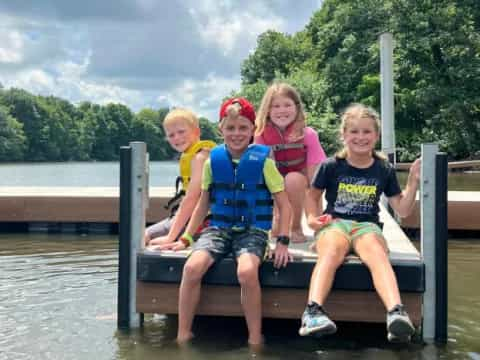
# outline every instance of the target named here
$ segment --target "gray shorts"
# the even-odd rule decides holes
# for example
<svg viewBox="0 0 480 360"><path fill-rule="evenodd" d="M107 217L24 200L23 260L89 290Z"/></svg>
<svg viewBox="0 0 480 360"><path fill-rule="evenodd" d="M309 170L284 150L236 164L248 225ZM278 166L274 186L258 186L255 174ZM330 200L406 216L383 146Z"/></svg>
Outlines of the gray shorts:
<svg viewBox="0 0 480 360"><path fill-rule="evenodd" d="M193 251L202 250L208 251L214 260L217 261L232 253L236 259L244 253L250 253L256 255L262 262L266 253L268 238L268 233L260 229L252 228L245 230L239 231L211 226L204 229L200 234L198 239L193 246Z"/></svg>
<svg viewBox="0 0 480 360"><path fill-rule="evenodd" d="M159 222L147 227L145 231L148 235L150 239L154 238L168 235L169 232L173 222L174 217L169 217L164 219ZM182 234L181 232L180 235Z"/></svg>

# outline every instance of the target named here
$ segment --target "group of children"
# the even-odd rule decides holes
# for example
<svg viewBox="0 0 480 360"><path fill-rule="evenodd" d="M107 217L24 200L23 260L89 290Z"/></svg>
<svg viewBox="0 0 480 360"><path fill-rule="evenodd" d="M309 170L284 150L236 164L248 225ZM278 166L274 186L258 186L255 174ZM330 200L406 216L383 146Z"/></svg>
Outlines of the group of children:
<svg viewBox="0 0 480 360"><path fill-rule="evenodd" d="M408 341L415 330L401 302L397 281L388 257L388 250L378 217L380 195L388 196L390 206L401 216L406 216L412 210L419 181L420 161L415 161L411 167L405 190L400 189L393 166L375 149L380 133L379 116L373 109L360 104L350 105L341 116L340 135L345 147L334 156L327 159L314 129L307 126L300 96L294 88L284 83L274 83L266 91L257 114L246 98L230 98L221 105L218 127L225 143L214 147L210 141L201 141L198 120L191 111L179 109L172 110L164 120L163 125L168 142L180 154L180 172L183 196L174 215L148 228L145 234L145 243L155 249L176 251L191 247L192 251L184 266L179 295L177 342L185 342L192 338L192 323L200 298L202 277L213 264L232 252L237 262L237 275L241 290L241 301L248 330L248 342L253 345L262 343L262 321L261 290L258 271L268 249L269 236L276 240L273 261L275 267L284 267L293 259L288 250L289 243L306 241L300 221L305 210L308 225L315 231L315 248L318 258L311 279L306 308L303 314L299 334L320 336L335 333L336 325L328 316L323 306L333 283L335 273L350 251L355 252L370 270L375 288L386 308L388 339L392 341ZM324 191L327 204L323 211L322 200Z"/></svg>

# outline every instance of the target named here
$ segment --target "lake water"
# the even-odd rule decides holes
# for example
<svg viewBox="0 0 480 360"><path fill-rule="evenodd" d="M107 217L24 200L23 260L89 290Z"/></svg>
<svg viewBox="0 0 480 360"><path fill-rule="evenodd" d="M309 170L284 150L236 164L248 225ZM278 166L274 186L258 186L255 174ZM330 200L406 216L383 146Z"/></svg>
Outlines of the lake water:
<svg viewBox="0 0 480 360"><path fill-rule="evenodd" d="M265 320L266 345L260 353L251 353L245 343L245 324L242 318L197 318L195 324L196 339L185 349L175 345L176 317L148 316L142 329L129 331L118 331L116 325L116 311L118 240L116 235L31 234L0 234L0 360L87 359L142 359L149 360L166 358L170 360L185 359L296 359L467 359L480 360L480 289L477 282L480 271L480 239L457 239L449 241L449 255L448 342L446 346L415 344L404 346L392 345L387 342L384 326L368 326L360 324L339 324L339 333L327 339L300 338L297 334L299 321ZM118 186L119 164L114 162L101 163L23 164L0 164L0 186ZM177 164L173 162L152 162L150 168L150 185L155 186L171 186L177 172ZM454 173L449 176L450 190L480 190L480 173L464 174Z"/></svg>
<svg viewBox="0 0 480 360"><path fill-rule="evenodd" d="M117 238L112 235L83 236L60 234L0 234L0 360L44 360L48 359L101 360L111 359L134 360L226 359L237 360L249 358L266 359L379 359L480 359L480 289L477 284L480 271L480 242L466 239L449 241L448 341L447 346L415 344L403 346L388 344L383 326L339 323L339 332L328 339L301 338L297 334L299 321L266 320L264 328L266 344L261 353L251 353L246 345L245 323L242 318L197 318L194 326L197 337L189 347L179 348L175 345L176 317L148 316L142 330L118 331L116 325L117 261Z"/></svg>
<svg viewBox="0 0 480 360"><path fill-rule="evenodd" d="M119 185L119 162L67 162L65 163L42 163L0 164L0 186L38 186L43 187L47 186L72 187L107 187ZM151 186L173 186L176 177L178 172L178 163L173 161L167 162L151 162L149 180ZM480 191L480 172L460 173L457 172L449 174L449 190L455 190ZM404 182L406 177L406 172L399 172L399 176L400 182Z"/></svg>

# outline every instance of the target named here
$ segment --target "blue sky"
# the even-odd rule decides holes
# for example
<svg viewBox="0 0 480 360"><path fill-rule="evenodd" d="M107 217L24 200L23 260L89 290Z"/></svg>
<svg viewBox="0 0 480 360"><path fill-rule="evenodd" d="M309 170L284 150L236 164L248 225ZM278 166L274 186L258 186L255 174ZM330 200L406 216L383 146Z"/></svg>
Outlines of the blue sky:
<svg viewBox="0 0 480 360"><path fill-rule="evenodd" d="M22 88L35 94L59 96L75 103L86 100L102 104L113 102L123 103L135 111L145 107L155 108L177 106L187 107L212 120L216 120L217 110L223 97L240 87L240 64L255 49L257 36L270 28L285 33L294 33L304 28L315 10L320 7L321 0L246 0L242 1L216 0L25 0L0 0L0 83L6 88L15 87Z"/></svg>

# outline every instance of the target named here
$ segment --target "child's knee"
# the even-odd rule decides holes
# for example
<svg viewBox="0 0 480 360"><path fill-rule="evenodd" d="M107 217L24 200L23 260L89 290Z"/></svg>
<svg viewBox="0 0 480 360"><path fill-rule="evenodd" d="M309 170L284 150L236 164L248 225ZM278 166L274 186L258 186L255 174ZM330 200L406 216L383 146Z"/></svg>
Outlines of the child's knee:
<svg viewBox="0 0 480 360"><path fill-rule="evenodd" d="M258 267L256 266L245 266L241 268L238 268L237 273L237 277L239 282L241 286L245 286L252 285L258 283Z"/></svg>
<svg viewBox="0 0 480 360"><path fill-rule="evenodd" d="M297 191L306 190L308 183L306 176L301 173L297 172L293 172L288 174L287 174L285 178L285 185L286 191Z"/></svg>
<svg viewBox="0 0 480 360"><path fill-rule="evenodd" d="M201 280L203 276L206 271L205 266L201 266L201 264L196 263L187 261L184 266L183 271L183 280L186 281L192 282L201 281Z"/></svg>

